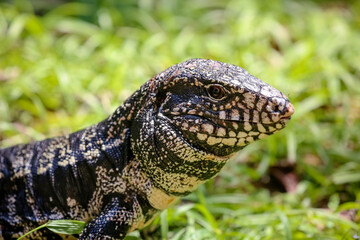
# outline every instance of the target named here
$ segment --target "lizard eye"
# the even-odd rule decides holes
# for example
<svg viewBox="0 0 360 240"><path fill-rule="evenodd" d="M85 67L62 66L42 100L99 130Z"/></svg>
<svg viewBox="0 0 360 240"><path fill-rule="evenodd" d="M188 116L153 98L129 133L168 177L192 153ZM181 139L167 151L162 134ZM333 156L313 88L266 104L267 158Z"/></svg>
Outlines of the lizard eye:
<svg viewBox="0 0 360 240"><path fill-rule="evenodd" d="M215 100L219 100L223 99L225 95L225 91L223 87L220 85L212 84L214 85L209 85L207 88L207 92L210 98L214 99Z"/></svg>

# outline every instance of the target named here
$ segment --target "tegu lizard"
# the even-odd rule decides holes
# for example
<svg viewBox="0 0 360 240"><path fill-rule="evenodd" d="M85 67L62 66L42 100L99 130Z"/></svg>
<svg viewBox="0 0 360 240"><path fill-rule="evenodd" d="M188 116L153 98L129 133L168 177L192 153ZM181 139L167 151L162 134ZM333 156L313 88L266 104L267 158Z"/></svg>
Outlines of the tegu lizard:
<svg viewBox="0 0 360 240"><path fill-rule="evenodd" d="M217 175L233 155L251 143L275 133L285 127L294 111L294 107L281 92L251 75L245 70L237 66L216 61L203 59L192 59L172 66L146 82L106 119L101 122L72 134L11 147L0 150L0 234L5 239L15 238L49 220L64 219L83 220L87 224L78 239L123 239L128 232L142 228L148 224L162 211L180 197L191 193L201 184ZM32 233L32 239L59 239L59 236L47 230Z"/></svg>

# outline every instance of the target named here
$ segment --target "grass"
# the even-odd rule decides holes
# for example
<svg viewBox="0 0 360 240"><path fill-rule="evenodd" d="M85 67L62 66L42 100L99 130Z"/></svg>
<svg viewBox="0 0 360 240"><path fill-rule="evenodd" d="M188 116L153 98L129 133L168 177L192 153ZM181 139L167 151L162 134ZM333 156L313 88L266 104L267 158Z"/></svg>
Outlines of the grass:
<svg viewBox="0 0 360 240"><path fill-rule="evenodd" d="M296 112L289 126L278 134L250 145L225 167L220 175L167 211L141 234L157 239L355 239L360 233L359 201L360 165L360 32L360 1L297 1L293 0L247 1L226 0L166 1L54 1L55 7L46 1L19 0L0 3L0 147L68 133L93 124L103 119L144 82L170 65L195 57L214 59L242 66L251 73L287 94L295 106ZM295 176L297 185L295 193L286 191L286 182L276 174L280 172L284 176ZM140 232L134 232L126 239L140 239Z"/></svg>

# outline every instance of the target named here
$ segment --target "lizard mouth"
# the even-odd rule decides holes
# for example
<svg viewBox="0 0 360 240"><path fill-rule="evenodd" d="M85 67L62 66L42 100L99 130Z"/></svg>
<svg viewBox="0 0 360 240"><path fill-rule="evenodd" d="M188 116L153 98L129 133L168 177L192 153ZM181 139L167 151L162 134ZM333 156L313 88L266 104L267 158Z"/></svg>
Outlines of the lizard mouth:
<svg viewBox="0 0 360 240"><path fill-rule="evenodd" d="M209 119L202 116L186 115L177 116L171 119L163 115L160 117L172 126L171 127L179 133L185 141L189 143L194 148L214 155L220 157L228 156L235 152L239 151L247 145L258 139L260 134L254 134L255 132L248 133L234 129L243 125L250 126L255 129L256 125L232 120ZM271 135L273 132L263 133L263 136Z"/></svg>
<svg viewBox="0 0 360 240"><path fill-rule="evenodd" d="M226 119L222 119L216 118L212 116L207 116L195 114L188 114L184 113L175 116L171 115L170 116L163 114L160 115L168 120L167 121L186 135L202 134L206 134L210 137L225 138L241 138L246 135L250 135L252 137L256 140L258 135L263 134L270 135L285 127L289 121L291 117L289 116L284 116L280 118L275 122L266 123L250 121L246 121L242 119L236 120ZM247 141L247 145L253 141Z"/></svg>
<svg viewBox="0 0 360 240"><path fill-rule="evenodd" d="M268 112L260 112L255 109L231 109L223 110L219 112L214 112L210 110L201 111L193 109L186 111L168 111L163 113L164 116L175 121L178 119L184 119L190 122L194 119L201 119L197 121L207 121L211 122L215 125L226 128L232 125L255 125L274 126L278 124L286 125L291 118L294 112L294 106L289 102L287 102L284 108L280 110L276 107L272 107L273 110ZM262 115L265 113L265 116Z"/></svg>
<svg viewBox="0 0 360 240"><path fill-rule="evenodd" d="M234 119L225 116L232 116L230 115L223 115L208 114L190 110L186 112L170 112L158 113L159 117L165 118L166 122L179 132L189 143L199 149L205 150L219 156L224 156L240 150L249 144L259 139L262 139L284 128L291 118L291 116L294 112L294 108L289 102L285 109L281 111L268 112L267 118L263 119L251 117L247 120L246 117L238 117Z"/></svg>

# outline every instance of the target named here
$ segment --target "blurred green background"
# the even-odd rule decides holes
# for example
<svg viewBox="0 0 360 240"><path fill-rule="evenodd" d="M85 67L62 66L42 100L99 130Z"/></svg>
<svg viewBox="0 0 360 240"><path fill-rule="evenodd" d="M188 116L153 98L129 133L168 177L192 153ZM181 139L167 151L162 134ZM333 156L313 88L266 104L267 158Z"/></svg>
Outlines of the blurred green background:
<svg viewBox="0 0 360 240"><path fill-rule="evenodd" d="M141 233L143 239L354 239L360 234L360 192L360 1L260 0L245 1L227 0L140 0L136 1L96 0L67 1L63 0L37 1L17 0L0 2L0 147L56 136L78 130L102 120L144 82L171 65L192 58L208 58L238 65L288 95L296 110L289 126L278 134L250 145L225 167L221 174L174 207L165 212L148 228ZM141 239L139 232L134 232L126 239Z"/></svg>

